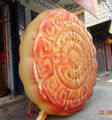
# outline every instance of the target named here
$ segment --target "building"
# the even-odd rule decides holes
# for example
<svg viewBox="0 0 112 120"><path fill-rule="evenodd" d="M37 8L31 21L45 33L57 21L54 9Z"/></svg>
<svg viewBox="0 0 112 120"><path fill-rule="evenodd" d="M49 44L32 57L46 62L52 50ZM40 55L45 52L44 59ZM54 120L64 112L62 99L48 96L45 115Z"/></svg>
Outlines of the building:
<svg viewBox="0 0 112 120"><path fill-rule="evenodd" d="M93 37L93 41L97 51L97 56L98 68L98 72L97 70L98 74L100 72L108 71L112 70L112 33L109 33L111 24L112 16L112 1L110 0L108 0L104 2L101 0L97 0L97 17L96 17L92 15L86 11L85 12L85 23L88 29L91 33Z"/></svg>

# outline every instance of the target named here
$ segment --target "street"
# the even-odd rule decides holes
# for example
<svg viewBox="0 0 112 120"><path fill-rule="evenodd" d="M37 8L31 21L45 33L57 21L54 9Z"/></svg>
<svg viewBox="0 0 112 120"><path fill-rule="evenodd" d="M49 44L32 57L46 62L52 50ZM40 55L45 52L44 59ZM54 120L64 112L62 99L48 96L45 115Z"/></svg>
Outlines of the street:
<svg viewBox="0 0 112 120"><path fill-rule="evenodd" d="M52 116L48 116L46 120L112 120L112 73L108 75L106 75L100 76L97 80L96 86L94 88L93 96L88 100L86 104L84 109L79 112L78 112L73 115L69 117L64 117ZM36 120L34 119L38 116L35 114L33 118L28 118L26 114L27 113L27 109L28 101L26 97L25 99L21 100L18 102L13 103L0 107L0 120Z"/></svg>
<svg viewBox="0 0 112 120"><path fill-rule="evenodd" d="M47 113L52 114L56 113L61 115L65 114L66 115L73 113L74 111L78 111L72 115L65 117L64 116L48 115L45 120L112 120L112 0L0 0L0 120L40 120L41 116L39 115L39 111L33 108L39 107L44 110L42 117ZM29 100L26 93L32 101L39 106L33 105L32 114L27 114L30 107ZM97 84L94 87L92 96L91 95L93 86L95 82ZM90 95L91 97L87 101L85 105L83 104ZM95 80L96 74L97 72L97 82ZM78 110L82 107L85 107L79 111Z"/></svg>

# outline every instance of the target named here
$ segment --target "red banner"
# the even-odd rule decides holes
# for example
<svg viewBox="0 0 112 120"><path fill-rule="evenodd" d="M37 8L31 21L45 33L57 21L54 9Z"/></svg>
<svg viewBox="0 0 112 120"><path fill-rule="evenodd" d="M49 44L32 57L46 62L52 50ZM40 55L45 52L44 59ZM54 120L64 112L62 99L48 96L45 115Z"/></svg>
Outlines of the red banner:
<svg viewBox="0 0 112 120"><path fill-rule="evenodd" d="M96 16L96 9L95 5L94 0L73 0L77 3L89 12L95 16Z"/></svg>

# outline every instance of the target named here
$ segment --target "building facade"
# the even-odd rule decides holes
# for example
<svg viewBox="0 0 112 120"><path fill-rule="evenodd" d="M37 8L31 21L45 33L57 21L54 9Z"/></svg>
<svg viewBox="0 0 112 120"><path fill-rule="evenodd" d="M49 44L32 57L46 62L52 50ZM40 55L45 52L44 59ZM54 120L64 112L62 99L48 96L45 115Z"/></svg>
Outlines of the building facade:
<svg viewBox="0 0 112 120"><path fill-rule="evenodd" d="M0 0L0 97L7 95L10 92L14 94L19 94L24 92L23 87L21 81L19 77L18 71L19 57L19 47L21 34L24 30L26 26L38 13L35 12L29 8L17 1L5 0Z"/></svg>
<svg viewBox="0 0 112 120"><path fill-rule="evenodd" d="M98 71L97 71L98 73L106 71L108 71L112 70L112 35L110 32L109 34L111 24L112 16L112 11L111 9L112 5L112 1L110 0L108 0L104 2L101 0L97 0L97 13L96 17L92 15L86 11L85 12L85 23L88 29L91 33L93 37L93 41L97 51L97 57L98 67ZM108 5L109 3L109 7Z"/></svg>

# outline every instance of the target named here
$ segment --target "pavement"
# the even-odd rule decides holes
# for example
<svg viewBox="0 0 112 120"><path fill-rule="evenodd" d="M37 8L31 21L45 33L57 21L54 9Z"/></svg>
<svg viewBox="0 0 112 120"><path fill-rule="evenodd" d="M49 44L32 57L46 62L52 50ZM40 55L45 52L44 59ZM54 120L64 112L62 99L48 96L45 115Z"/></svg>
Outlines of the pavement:
<svg viewBox="0 0 112 120"><path fill-rule="evenodd" d="M112 72L103 72L105 73L98 74L96 86L94 88L93 96L88 100L86 104L84 109L79 112L76 113L71 116L67 117L52 116L48 116L46 120L112 120ZM27 112L28 100L26 96L25 95L15 96L10 96L12 95L3 98L0 98L0 120L35 120L38 115L39 114L34 114L34 116L33 118L29 118L26 114Z"/></svg>

